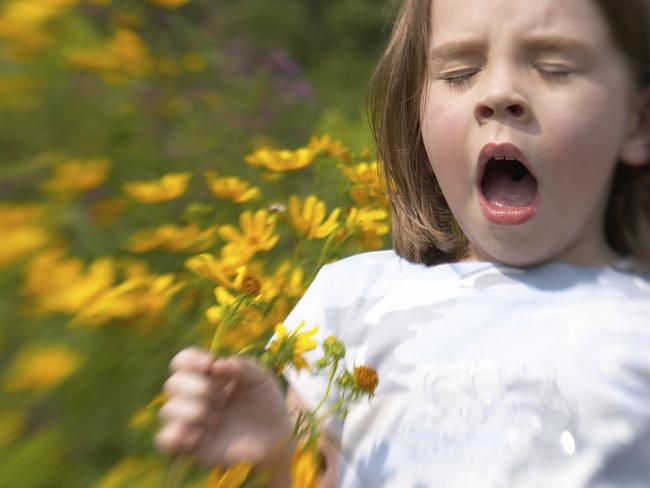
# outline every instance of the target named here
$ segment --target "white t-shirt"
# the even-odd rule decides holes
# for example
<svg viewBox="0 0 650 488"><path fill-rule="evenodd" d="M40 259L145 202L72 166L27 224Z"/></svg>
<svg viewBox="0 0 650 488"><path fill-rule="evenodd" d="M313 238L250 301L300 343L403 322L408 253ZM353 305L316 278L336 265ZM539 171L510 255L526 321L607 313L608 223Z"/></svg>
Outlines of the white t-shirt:
<svg viewBox="0 0 650 488"><path fill-rule="evenodd" d="M450 488L650 487L650 278L606 266L581 268L559 263L524 269L478 262L455 263L428 267L408 262L389 250L358 255L324 267L285 323L290 330L305 319L305 330L319 325L318 340L334 334L347 344L346 366L368 364L376 369L380 380L373 399L356 402L343 422L333 418L326 427L340 441L342 450L340 487ZM307 405L314 407L324 394L327 378L288 372L287 379ZM306 356L311 362L322 355L318 349Z"/></svg>

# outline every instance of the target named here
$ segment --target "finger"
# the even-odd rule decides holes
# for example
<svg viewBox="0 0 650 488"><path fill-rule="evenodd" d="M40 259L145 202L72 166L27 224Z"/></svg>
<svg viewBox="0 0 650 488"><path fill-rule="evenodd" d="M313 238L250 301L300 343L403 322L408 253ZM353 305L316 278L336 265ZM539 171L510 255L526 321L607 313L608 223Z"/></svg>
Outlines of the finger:
<svg viewBox="0 0 650 488"><path fill-rule="evenodd" d="M248 358L233 358L235 357L214 361L210 369L212 376L223 381L226 385L227 390L231 387L230 383L235 382L241 387L245 387L256 386L263 382L269 381L269 373L263 370L257 362Z"/></svg>
<svg viewBox="0 0 650 488"><path fill-rule="evenodd" d="M191 426L180 422L175 422L167 425L162 429L154 439L154 443L157 449L164 452L175 454L192 451L199 445L202 437L202 432L200 428Z"/></svg>
<svg viewBox="0 0 650 488"><path fill-rule="evenodd" d="M164 383L163 390L170 395L202 399L221 405L225 402L227 395L225 391L223 382L207 376L182 370L175 373Z"/></svg>
<svg viewBox="0 0 650 488"><path fill-rule="evenodd" d="M170 370L173 372L183 370L190 370L199 373L207 373L214 360L212 356L206 351L195 347L191 347L182 350L170 361Z"/></svg>
<svg viewBox="0 0 650 488"><path fill-rule="evenodd" d="M158 412L158 416L164 421L172 424L179 422L189 424L197 424L206 421L208 416L209 410L204 402L186 398L178 397L174 397L165 403Z"/></svg>

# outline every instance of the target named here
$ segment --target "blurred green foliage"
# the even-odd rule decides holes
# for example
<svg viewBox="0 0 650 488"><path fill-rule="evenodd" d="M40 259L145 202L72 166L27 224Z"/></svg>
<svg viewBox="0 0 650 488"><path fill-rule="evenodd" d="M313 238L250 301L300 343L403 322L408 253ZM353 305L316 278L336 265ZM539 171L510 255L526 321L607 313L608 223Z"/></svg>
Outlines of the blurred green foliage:
<svg viewBox="0 0 650 488"><path fill-rule="evenodd" d="M8 203L37 202L46 218L20 217L26 235L14 232L10 237L34 246L31 251L0 263L0 388L0 485L15 487L162 486L165 470L162 456L153 452L151 438L156 424L144 414L143 428L128 428L135 415L159 393L171 357L183 346L202 342L211 331L202 314L213 301L212 290L183 275L196 294L178 294L151 327L115 320L108 327L71 328L69 312L37 313L24 285L31 260L44 246L36 243L35 231L47 232L44 242L66 248L66 259L81 259L83 270L100 257L137 257L124 248L136 231L163 223L211 225L237 221L242 209L256 210L260 205L215 201L200 177L208 169L254 181L262 190L265 205L286 205L286 195L318 193L330 209L342 206L341 230L353 205L367 205L348 195L355 178L342 177L342 166L352 175L355 164L372 160L364 106L365 85L387 37L392 8L375 0L191 0L166 9L164 0L8 0L0 4L0 200ZM244 157L262 145L292 148L304 145L311 135L328 132L345 141L349 149L331 151L297 174L266 174L244 162ZM122 186L126 181L154 179L172 171L194 172L188 198L155 205L142 205L124 200ZM42 188L62 163L105 158L112 166L103 184L68 198ZM26 388L10 388L8 377L19 372L19 353L32 344L55 344L81 353L80 358L52 355ZM283 216L285 229L270 261L276 264L291 256L300 241L303 254L297 262L309 272L317 264L322 244L292 236L287 215ZM182 273L186 255L156 249L145 256L152 273ZM18 224L5 205L0 216L0 236L7 240ZM67 278L60 263L40 270L43 283ZM332 253L332 258L371 247L360 242ZM108 224L99 216L98 203L105 204Z"/></svg>

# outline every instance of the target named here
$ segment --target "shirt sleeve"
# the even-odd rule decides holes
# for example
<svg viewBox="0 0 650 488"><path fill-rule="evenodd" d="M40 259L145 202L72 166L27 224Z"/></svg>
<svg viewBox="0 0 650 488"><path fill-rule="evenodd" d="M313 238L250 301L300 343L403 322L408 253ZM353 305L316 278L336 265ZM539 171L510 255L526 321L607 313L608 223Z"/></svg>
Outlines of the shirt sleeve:
<svg viewBox="0 0 650 488"><path fill-rule="evenodd" d="M308 331L317 326L319 331L313 337L318 343L315 349L303 355L310 366L323 356L322 345L324 339L331 335L339 336L339 330L328 320L327 305L328 290L337 284L331 282L329 268L326 264L319 272L303 296L284 321L286 328L290 331L294 330L304 321L301 331ZM312 374L307 368L298 371L294 368L289 368L284 372L285 379L308 409L314 409L321 401L327 389L328 379L328 371L323 371L317 374ZM342 429L342 423L335 414L325 421L323 426L336 440L340 441ZM338 392L335 384L333 385L328 398L318 412L324 412L338 400Z"/></svg>

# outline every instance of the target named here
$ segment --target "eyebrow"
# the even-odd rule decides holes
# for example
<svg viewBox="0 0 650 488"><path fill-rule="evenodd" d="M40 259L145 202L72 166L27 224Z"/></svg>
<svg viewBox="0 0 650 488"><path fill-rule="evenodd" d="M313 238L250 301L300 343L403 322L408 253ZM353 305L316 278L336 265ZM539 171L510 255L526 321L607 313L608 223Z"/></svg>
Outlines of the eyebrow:
<svg viewBox="0 0 650 488"><path fill-rule="evenodd" d="M467 40L452 41L433 47L430 51L430 59L433 61L442 61L454 58L476 56L484 52L486 45L485 41L477 39L469 39Z"/></svg>
<svg viewBox="0 0 650 488"><path fill-rule="evenodd" d="M528 51L533 52L561 51L584 55L591 55L594 51L585 43L576 39L560 36L531 36L522 39L521 43L523 48Z"/></svg>
<svg viewBox="0 0 650 488"><path fill-rule="evenodd" d="M569 52L580 55L590 55L594 52L588 45L578 40L572 38L560 36L531 36L523 38L519 41L521 50L534 53L554 51L559 52ZM468 39L466 40L452 41L433 47L430 51L430 61L437 62L458 58L479 56L484 53L487 45L485 41L481 39Z"/></svg>

